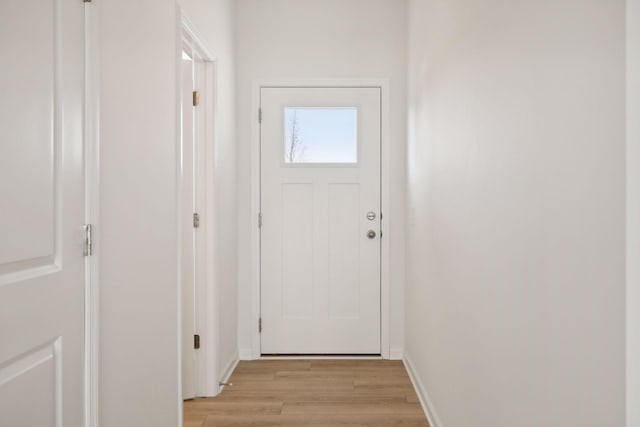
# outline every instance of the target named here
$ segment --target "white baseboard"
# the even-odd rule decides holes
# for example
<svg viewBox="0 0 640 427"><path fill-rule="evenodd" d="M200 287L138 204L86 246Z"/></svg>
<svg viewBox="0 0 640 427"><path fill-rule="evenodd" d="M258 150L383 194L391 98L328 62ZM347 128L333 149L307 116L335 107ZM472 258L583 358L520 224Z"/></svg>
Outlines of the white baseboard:
<svg viewBox="0 0 640 427"><path fill-rule="evenodd" d="M418 396L421 405L431 427L443 427L442 423L437 415L432 402L423 384L415 370L408 355L404 353L403 361L415 390Z"/></svg>
<svg viewBox="0 0 640 427"><path fill-rule="evenodd" d="M238 351L236 351L236 352L227 365L222 374L220 382L223 383L227 383L238 363L239 362ZM222 392L225 386L221 385L220 385L219 389L219 393Z"/></svg>
<svg viewBox="0 0 640 427"><path fill-rule="evenodd" d="M250 348L246 348L244 349L240 349L239 352L239 359L242 360L254 360L253 354L253 350Z"/></svg>
<svg viewBox="0 0 640 427"><path fill-rule="evenodd" d="M274 356L266 355L268 356L261 356L253 360L385 360L380 356L370 356L348 355L341 355L337 356L327 355L318 356L302 355L296 355Z"/></svg>
<svg viewBox="0 0 640 427"><path fill-rule="evenodd" d="M389 358L391 360L402 360L403 358L403 349L401 348L397 348L393 349L394 348L390 349Z"/></svg>
<svg viewBox="0 0 640 427"><path fill-rule="evenodd" d="M298 357L290 356L282 356L281 359L296 359L294 358L303 359L372 359L377 357L367 356L362 357L360 356L338 356L334 357L330 356L302 356ZM254 360L262 358L259 356L255 357L252 349L248 348L244 349L239 349L239 360ZM390 360L403 360L403 348L397 348L395 349L391 349L389 355ZM271 356L267 359L276 359L279 357Z"/></svg>

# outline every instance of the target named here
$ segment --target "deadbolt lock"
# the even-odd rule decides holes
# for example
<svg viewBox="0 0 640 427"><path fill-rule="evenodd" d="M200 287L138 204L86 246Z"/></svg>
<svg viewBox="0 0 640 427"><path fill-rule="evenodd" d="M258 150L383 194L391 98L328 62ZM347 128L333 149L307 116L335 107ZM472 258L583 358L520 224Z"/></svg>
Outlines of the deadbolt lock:
<svg viewBox="0 0 640 427"><path fill-rule="evenodd" d="M368 220L372 221L376 219L376 213L372 211L369 211L366 216Z"/></svg>

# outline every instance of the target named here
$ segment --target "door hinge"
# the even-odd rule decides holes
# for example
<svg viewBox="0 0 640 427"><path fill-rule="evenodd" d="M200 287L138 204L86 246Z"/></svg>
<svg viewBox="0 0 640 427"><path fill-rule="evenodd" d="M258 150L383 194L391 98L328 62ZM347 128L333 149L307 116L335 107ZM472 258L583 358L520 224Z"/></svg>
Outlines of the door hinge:
<svg viewBox="0 0 640 427"><path fill-rule="evenodd" d="M262 213L260 212L258 215L258 227L261 228L262 228L263 221L262 217Z"/></svg>
<svg viewBox="0 0 640 427"><path fill-rule="evenodd" d="M259 322L258 328L260 334L262 331L262 319L260 316L259 320L258 324Z"/></svg>
<svg viewBox="0 0 640 427"><path fill-rule="evenodd" d="M260 107L258 110L258 119L259 123L262 123L262 110Z"/></svg>
<svg viewBox="0 0 640 427"><path fill-rule="evenodd" d="M200 218L198 213L194 213L193 216L193 227L195 228L199 228L200 226Z"/></svg>
<svg viewBox="0 0 640 427"><path fill-rule="evenodd" d="M84 243L84 256L89 256L93 255L93 225L91 224L86 224L84 227L85 232Z"/></svg>
<svg viewBox="0 0 640 427"><path fill-rule="evenodd" d="M193 105L194 107L199 105L199 92L197 91L193 91Z"/></svg>
<svg viewBox="0 0 640 427"><path fill-rule="evenodd" d="M195 334L194 337L194 349L200 349L200 336L197 334Z"/></svg>

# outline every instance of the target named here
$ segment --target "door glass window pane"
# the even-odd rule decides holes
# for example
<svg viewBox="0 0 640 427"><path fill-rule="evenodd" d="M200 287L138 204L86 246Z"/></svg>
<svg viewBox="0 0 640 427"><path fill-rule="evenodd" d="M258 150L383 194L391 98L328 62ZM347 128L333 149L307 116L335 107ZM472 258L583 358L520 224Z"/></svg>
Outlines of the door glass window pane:
<svg viewBox="0 0 640 427"><path fill-rule="evenodd" d="M284 161L289 164L304 163L327 163L354 164L358 162L357 124L358 110L354 107L324 108L298 107L287 107L284 114L285 122Z"/></svg>

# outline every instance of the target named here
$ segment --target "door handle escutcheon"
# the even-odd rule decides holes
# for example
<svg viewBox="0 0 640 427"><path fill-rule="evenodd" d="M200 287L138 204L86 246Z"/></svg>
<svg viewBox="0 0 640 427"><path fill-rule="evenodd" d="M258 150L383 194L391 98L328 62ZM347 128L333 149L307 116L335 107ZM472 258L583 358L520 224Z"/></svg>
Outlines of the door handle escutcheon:
<svg viewBox="0 0 640 427"><path fill-rule="evenodd" d="M374 239L376 236L376 232L373 230L369 230L367 234L367 237L370 239Z"/></svg>

